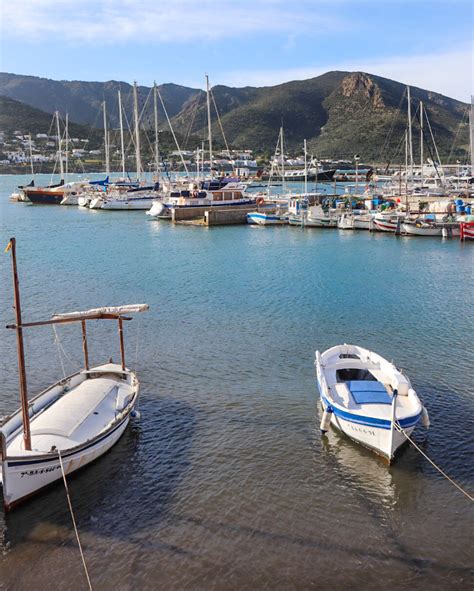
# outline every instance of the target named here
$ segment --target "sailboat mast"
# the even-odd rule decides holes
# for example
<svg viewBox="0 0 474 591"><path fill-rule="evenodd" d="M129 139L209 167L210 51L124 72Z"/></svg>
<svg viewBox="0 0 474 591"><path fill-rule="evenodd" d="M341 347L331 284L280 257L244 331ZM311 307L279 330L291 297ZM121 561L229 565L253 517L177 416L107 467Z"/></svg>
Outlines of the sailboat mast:
<svg viewBox="0 0 474 591"><path fill-rule="evenodd" d="M110 173L109 149L108 133L107 124L106 101L104 100L102 104L103 108L103 113L104 135L104 140L105 162L105 171L107 175Z"/></svg>
<svg viewBox="0 0 474 591"><path fill-rule="evenodd" d="M136 161L137 175L137 179L140 179L142 166L141 164L140 141L139 119L138 104L138 97L137 84L135 81L134 84L133 90L134 96L134 115L135 125Z"/></svg>
<svg viewBox="0 0 474 591"><path fill-rule="evenodd" d="M413 182L413 175L414 171L413 170L413 144L412 129L411 106L411 97L410 88L411 87L407 86L407 90L408 112L408 119L409 141L409 151L410 169L410 173L411 179Z"/></svg>
<svg viewBox="0 0 474 591"><path fill-rule="evenodd" d="M474 176L474 95L471 95L470 119L470 146L471 166L471 175Z"/></svg>
<svg viewBox="0 0 474 591"><path fill-rule="evenodd" d="M61 181L64 181L64 169L62 157L62 143L60 130L59 115L59 111L55 111L56 121L56 125L58 141L58 153L59 157L60 171Z"/></svg>
<svg viewBox="0 0 474 591"><path fill-rule="evenodd" d="M158 119L158 105L157 86L155 80L154 85L154 117L155 139L155 164L156 174L158 178L159 172L159 142Z"/></svg>
<svg viewBox="0 0 474 591"><path fill-rule="evenodd" d="M209 152L211 179L213 176L213 171L212 164L213 160L212 141L212 135L211 116L210 99L210 95L209 78L207 74L205 75L206 81L207 105L208 132Z"/></svg>
<svg viewBox="0 0 474 591"><path fill-rule="evenodd" d="M119 117L120 132L121 150L121 156L122 174L124 178L126 173L125 166L125 158L124 139L123 118L122 107L121 96L121 92L119 88L118 93Z"/></svg>
<svg viewBox="0 0 474 591"><path fill-rule="evenodd" d="M65 179L67 182L69 159L68 161L69 153L69 141L68 120L68 113L66 113L65 120Z"/></svg>
<svg viewBox="0 0 474 591"><path fill-rule="evenodd" d="M408 132L409 131L405 130L405 189L406 207L406 211L408 214L408 154L409 150L408 149Z"/></svg>
<svg viewBox="0 0 474 591"><path fill-rule="evenodd" d="M423 103L424 102L420 101L420 154L421 176L421 183L423 186L424 178L423 169L424 159L424 155L423 151L424 147L423 142L423 124L424 118Z"/></svg>
<svg viewBox="0 0 474 591"><path fill-rule="evenodd" d="M201 168L202 176L202 180L203 182L205 178L204 175L204 161L205 147L205 143L206 142L202 141L201 152Z"/></svg>
<svg viewBox="0 0 474 591"><path fill-rule="evenodd" d="M16 258L16 242L15 238L11 238L9 244L11 251L13 276L14 298L14 305L16 320L17 346L17 352L21 405L23 428L23 437L25 450L31 450L31 440L28 404L27 386L25 365L24 348L21 313L20 294Z"/></svg>
<svg viewBox="0 0 474 591"><path fill-rule="evenodd" d="M196 182L199 183L200 179L200 151L199 146L196 150Z"/></svg>
<svg viewBox="0 0 474 591"><path fill-rule="evenodd" d="M307 175L308 177L307 170L307 141L308 140L304 139L304 190L305 196L307 193Z"/></svg>
<svg viewBox="0 0 474 591"><path fill-rule="evenodd" d="M282 193L285 193L285 189L284 162L284 152L283 125L280 129L280 138L281 158L281 163L282 183Z"/></svg>

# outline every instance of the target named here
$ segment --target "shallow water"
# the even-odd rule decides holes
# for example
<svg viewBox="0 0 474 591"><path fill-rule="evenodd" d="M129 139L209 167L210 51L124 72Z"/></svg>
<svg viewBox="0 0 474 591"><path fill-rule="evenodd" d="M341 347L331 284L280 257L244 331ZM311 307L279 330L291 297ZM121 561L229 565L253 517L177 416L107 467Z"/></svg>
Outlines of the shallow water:
<svg viewBox="0 0 474 591"><path fill-rule="evenodd" d="M128 364L137 368L142 385L140 417L107 455L70 478L71 495L94 589L381 589L472 589L473 507L412 448L403 449L393 467L335 432L321 439L313 363L315 350L350 341L374 350L404 367L429 410L433 428L427 433L419 426L414 437L424 450L467 490L474 491L473 345L472 330L474 248L457 240L395 237L381 233L291 228L228 227L204 229L148 220L143 212L100 212L71 207L35 206L8 202L8 196L22 177L0 176L0 246L16 235L24 319L45 318L53 312L146 301L152 309L126 326ZM7 516L0 516L1 586L6 589L51 588L84 589L85 582L63 487L58 484ZM51 327L28 333L26 350L31 395L60 377L63 371ZM0 415L18 407L15 335L5 329L0 339ZM119 355L116 328L102 322L89 329L92 362ZM80 329L62 326L57 332L67 357L62 359L66 373L75 370L81 361ZM10 262L6 254L0 258L2 285L0 326L12 320Z"/></svg>

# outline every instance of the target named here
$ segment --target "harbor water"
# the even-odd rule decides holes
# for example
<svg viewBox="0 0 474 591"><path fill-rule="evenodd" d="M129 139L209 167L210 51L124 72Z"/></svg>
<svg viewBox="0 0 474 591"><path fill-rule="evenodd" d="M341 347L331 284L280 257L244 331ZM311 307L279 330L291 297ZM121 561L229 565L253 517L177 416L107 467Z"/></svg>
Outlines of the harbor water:
<svg viewBox="0 0 474 591"><path fill-rule="evenodd" d="M151 311L125 324L127 362L141 379L140 419L135 419L116 446L98 461L68 478L71 497L93 589L238 590L273 589L473 589L473 506L412 447L403 448L392 466L332 430L322 438L314 368L314 352L346 341L374 350L403 368L430 412L431 430L418 426L413 437L423 450L466 490L474 492L474 370L473 311L474 247L455 239L396 237L391 234L288 227L186 227L149 219L144 212L117 212L8 202L9 193L30 177L0 176L0 247L16 236L24 321L48 318L51 314L100 306L147 302ZM63 485L59 483L5 516L0 514L0 589L86 589L86 584ZM33 328L25 337L29 396L81 366L81 329L75 326ZM0 329L0 416L19 407L15 333ZM115 323L92 323L88 331L91 363L120 357ZM0 327L13 320L10 256L1 255Z"/></svg>

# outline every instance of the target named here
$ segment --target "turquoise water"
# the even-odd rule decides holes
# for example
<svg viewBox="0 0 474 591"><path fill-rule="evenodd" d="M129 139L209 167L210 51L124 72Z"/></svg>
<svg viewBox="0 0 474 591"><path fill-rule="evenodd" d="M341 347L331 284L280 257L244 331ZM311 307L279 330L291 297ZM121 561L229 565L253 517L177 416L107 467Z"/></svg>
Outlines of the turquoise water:
<svg viewBox="0 0 474 591"><path fill-rule="evenodd" d="M2 245L16 235L24 319L40 319L53 313L105 305L148 302L151 310L126 327L128 364L137 368L142 384L141 417L107 456L71 478L70 489L94 589L227 589L472 588L472 506L412 448L404 448L392 468L335 432L321 440L313 361L315 352L344 341L359 344L393 360L406 371L429 410L433 428L427 433L419 427L414 438L433 459L468 490L474 491L473 465L473 245L451 240L399 237L378 233L292 228L228 227L216 228L182 227L147 219L144 212L112 212L8 203L8 196L23 177L0 176L0 229ZM57 579L67 590L85 587L63 487L58 485L0 520L1 568L5 589L44 588ZM57 380L63 371L51 328L41 328L29 333L26 348L30 394ZM15 335L4 329L0 342L0 415L18 407ZM89 330L92 362L119 356L116 328L104 323ZM67 357L62 359L66 372L74 371L81 362L80 330L62 327L57 332ZM12 320L10 258L0 256L2 287L0 326Z"/></svg>

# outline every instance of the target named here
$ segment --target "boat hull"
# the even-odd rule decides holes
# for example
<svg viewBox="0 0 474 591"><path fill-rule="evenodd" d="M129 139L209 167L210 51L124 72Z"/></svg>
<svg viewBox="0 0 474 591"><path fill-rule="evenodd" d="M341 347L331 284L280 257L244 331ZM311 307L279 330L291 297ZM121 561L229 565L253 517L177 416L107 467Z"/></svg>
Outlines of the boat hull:
<svg viewBox="0 0 474 591"><path fill-rule="evenodd" d="M173 210L195 210L203 209L210 210L218 208L221 209L237 209L247 207L251 205L255 206L256 202L255 199L229 201L221 202L208 200L194 199L193 203L183 204L164 203L164 202L155 200L147 213L150 217L162 219L171 219Z"/></svg>
<svg viewBox="0 0 474 591"><path fill-rule="evenodd" d="M387 460L389 463L393 461L394 456L397 451L407 440L403 434L396 430L392 434L391 426L379 427L367 421L368 417L365 422L358 417L345 417L339 412L332 407L333 411L331 418L331 425L347 436L355 442L364 446ZM409 437L416 425L402 427ZM322 410L326 410L329 405L328 401L321 397ZM415 424L420 419L417 416Z"/></svg>
<svg viewBox="0 0 474 591"><path fill-rule="evenodd" d="M374 221L374 226L376 230L387 232L396 232L397 228L397 223L395 223L388 221L382 221L375 218Z"/></svg>
<svg viewBox="0 0 474 591"><path fill-rule="evenodd" d="M40 455L35 458L8 458L2 462L2 480L5 511L9 511L19 504L63 477L58 456L54 454ZM97 459L113 447L123 434L129 422L129 412L122 421L103 436L75 451L63 451L61 455L65 474L70 474L76 471Z"/></svg>
<svg viewBox="0 0 474 591"><path fill-rule="evenodd" d="M254 225L285 225L289 223L288 217L287 215L269 214L258 212L252 212L247 214L247 223Z"/></svg>
<svg viewBox="0 0 474 591"><path fill-rule="evenodd" d="M474 223L470 222L462 222L461 225L460 231L460 235L462 240L474 240Z"/></svg>
<svg viewBox="0 0 474 591"><path fill-rule="evenodd" d="M418 226L416 224L412 224L402 223L402 232L407 235L422 236L443 236L443 226L434 227ZM454 225L449 227L446 227L446 231L452 236L459 236L460 232L459 227Z"/></svg>
<svg viewBox="0 0 474 591"><path fill-rule="evenodd" d="M335 219L315 218L307 217L304 222L304 225L307 227L332 228L337 228L337 220Z"/></svg>
<svg viewBox="0 0 474 591"><path fill-rule="evenodd" d="M36 204L60 205L64 197L64 191L33 190L29 190L25 189L24 193L27 198L31 203Z"/></svg>
<svg viewBox="0 0 474 591"><path fill-rule="evenodd" d="M108 200L104 200L101 209L108 210L150 210L153 204L154 198L136 198L138 199Z"/></svg>
<svg viewBox="0 0 474 591"><path fill-rule="evenodd" d="M93 383L83 371L74 374L49 387L30 401L30 419L33 451L27 451L16 443L21 438L22 428L21 411L17 411L5 419L0 430L0 471L5 511L9 511L15 506L51 484L62 478L58 449L60 450L65 474L70 474L92 462L108 451L118 440L126 429L138 397L139 384L135 374L127 369L123 375L120 365L105 364L87 371L129 377L112 381L112 388L99 382L99 398L94 399L94 388L82 396L78 389L81 385ZM70 396L77 396L76 401L82 399L86 402L96 400L87 412L81 416L81 405L75 402L73 407L80 417L66 410L59 422L54 416L48 419L49 424L37 426L40 421ZM100 416L97 430L89 430L82 436L73 434L93 415ZM111 418L110 422L102 423L109 414ZM45 437L50 438L47 446L44 442ZM73 428L66 422L72 420Z"/></svg>

